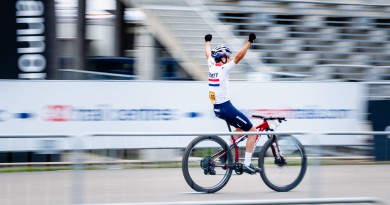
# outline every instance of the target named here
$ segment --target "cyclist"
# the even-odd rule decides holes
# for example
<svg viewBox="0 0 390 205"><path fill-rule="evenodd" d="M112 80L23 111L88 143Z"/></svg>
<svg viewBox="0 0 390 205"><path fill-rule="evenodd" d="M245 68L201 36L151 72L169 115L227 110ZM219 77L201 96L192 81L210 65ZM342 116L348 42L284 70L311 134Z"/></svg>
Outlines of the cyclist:
<svg viewBox="0 0 390 205"><path fill-rule="evenodd" d="M256 34L251 33L248 40L234 58L231 62L231 49L225 45L221 44L217 46L211 51L211 45L212 35L210 34L205 35L205 45L206 57L208 61L209 71L208 81L209 83L209 97L214 107L214 112L216 116L227 121L231 125L237 129L233 130L237 132L248 131L256 132L256 129L250 121L244 114L234 107L230 100L229 93L229 71L236 66L244 57L251 44L256 38ZM250 163L257 139L257 135L252 135L247 138L245 156L243 167L243 171L250 174L254 174L259 170ZM233 142L228 141L229 147Z"/></svg>

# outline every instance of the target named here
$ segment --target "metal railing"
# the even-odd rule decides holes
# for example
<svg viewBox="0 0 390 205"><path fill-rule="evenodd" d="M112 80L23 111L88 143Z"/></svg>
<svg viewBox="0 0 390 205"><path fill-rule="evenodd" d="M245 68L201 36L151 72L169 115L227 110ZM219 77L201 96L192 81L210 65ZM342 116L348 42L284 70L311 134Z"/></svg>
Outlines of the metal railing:
<svg viewBox="0 0 390 205"><path fill-rule="evenodd" d="M363 132L359 131L353 132L348 131L342 132L305 132L307 131L299 132L278 132L276 131L268 132L207 132L201 133L197 132L189 133L191 132L183 133L172 132L158 133L98 133L85 135L84 138L93 137L140 137L138 136L147 137L157 137L190 136L209 136L211 135L224 136L252 134L261 135L305 135L313 137L313 143L317 143L317 150L307 155L314 161L313 164L317 168L320 164L321 145L318 137L325 135L375 135L390 136L390 130L385 131L371 131ZM383 205L386 204L382 199L373 197L361 197L339 198L318 198L319 194L318 191L318 184L311 183L311 192L312 198L298 199L267 200L251 200L229 201L231 202L223 201L191 202L180 202L158 203L156 204L191 204L195 205L212 204L246 204L250 205L275 204L285 205L294 204L368 204L379 204ZM311 182L316 180L313 178L318 177L318 167L317 172L313 171ZM81 171L83 165L81 162L78 167ZM82 198L79 198L80 202L82 202Z"/></svg>
<svg viewBox="0 0 390 205"><path fill-rule="evenodd" d="M0 135L0 139L24 139L42 140L43 143L38 144L36 142L34 147L32 142L27 143L28 147L16 148L14 151L23 151L24 148L28 151L56 152L61 151L77 151L77 152L90 149L98 149L95 147L88 147L88 140L99 137L106 137L112 141L119 140L115 137L123 138L128 137L133 138L138 137L162 137L166 139L166 137L190 137L187 139L191 139L196 136L220 136L243 135L282 135L305 136L309 136L312 140L310 144L314 145L318 148L320 148L321 144L318 138L322 136L343 135L366 136L390 136L390 128L385 131L350 131L326 132L298 131L293 132L289 131L275 131L253 132L184 132L180 133L176 132L155 132L151 133L145 132L120 132L116 133L112 132L108 133L91 133L77 136L57 135L41 135L37 134L33 135ZM131 148L143 149L144 148L183 148L187 146L187 144L180 143L182 144L169 147L165 146L160 143L155 143L154 145L146 144ZM127 144L121 144L121 147L108 143L104 143L99 149L111 149L126 148ZM62 143L55 143L45 144L44 139L64 139L69 140L64 144L58 145ZM0 148L2 152L12 151L8 149L4 149L4 144ZM172 143L167 140L164 140L167 144ZM0 165L9 165L9 164L0 163ZM73 164L71 162L64 164ZM28 164L33 165L34 163Z"/></svg>
<svg viewBox="0 0 390 205"><path fill-rule="evenodd" d="M165 142L167 137L180 136L187 136L191 137L198 136L206 136L213 135L224 136L250 134L269 135L304 135L312 137L313 143L319 143L318 139L320 136L331 135L373 135L390 136L390 130L384 131L368 131L364 132L360 131L353 132L349 131L339 132L310 132L306 131L298 132L231 132L202 132L204 133L195 132L179 133L175 132L153 133L130 132L112 133L93 133L77 136L69 136L37 135L0 135L0 139L7 138L31 138L35 139L54 138L62 138L70 140L68 144L70 146L63 146L61 150L57 150L53 148L48 149L51 151L71 151L73 154L72 168L74 171L71 178L72 189L69 197L71 198L72 204L83 204L84 198L84 177L83 172L88 161L85 161L85 152L87 148L87 142L88 138L103 137L107 137L114 141L116 137L122 138L125 137L163 137ZM311 198L301 199L266 200L259 200L245 201L245 200L226 202L217 201L199 202L184 202L187 204L227 204L231 203L248 204L330 204L356 204L361 203L386 204L382 199L373 197L361 197L339 198L318 198L318 188L319 184L313 182L311 185ZM316 152L307 154L314 160L313 166L318 167L321 144L318 144ZM314 178L317 177L318 172L312 172L311 181L315 181ZM7 164L5 165L0 163L0 167L9 167L13 165ZM106 143L104 148L111 149L110 144ZM167 203L154 203L157 204L169 204ZM174 204L177 202L169 203L170 204ZM35 166L31 164L27 166Z"/></svg>
<svg viewBox="0 0 390 205"><path fill-rule="evenodd" d="M70 69L59 69L58 72L59 70L62 74L61 75L61 79L64 80L133 80L137 78L137 76L135 75L117 74L113 73L101 72L82 70Z"/></svg>

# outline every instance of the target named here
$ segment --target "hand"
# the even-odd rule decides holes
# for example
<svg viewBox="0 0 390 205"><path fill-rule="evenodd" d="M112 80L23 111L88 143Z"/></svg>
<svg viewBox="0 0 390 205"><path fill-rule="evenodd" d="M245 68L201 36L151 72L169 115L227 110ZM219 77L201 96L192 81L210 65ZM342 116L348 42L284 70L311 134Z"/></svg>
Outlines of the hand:
<svg viewBox="0 0 390 205"><path fill-rule="evenodd" d="M206 36L205 34L205 42L207 42L211 41L212 37L212 35L211 34L207 34Z"/></svg>
<svg viewBox="0 0 390 205"><path fill-rule="evenodd" d="M254 43L252 42L256 39L256 35L254 33L250 33L252 34L249 34L249 40L247 40L251 43Z"/></svg>

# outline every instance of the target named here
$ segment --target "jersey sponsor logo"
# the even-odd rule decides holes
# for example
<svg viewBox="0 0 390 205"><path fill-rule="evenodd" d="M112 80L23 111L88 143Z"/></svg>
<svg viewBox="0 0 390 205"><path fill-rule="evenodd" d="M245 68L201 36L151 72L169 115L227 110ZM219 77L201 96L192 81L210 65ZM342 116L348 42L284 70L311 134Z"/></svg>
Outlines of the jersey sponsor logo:
<svg viewBox="0 0 390 205"><path fill-rule="evenodd" d="M209 72L209 79L208 77L209 82L209 86L215 86L213 87L217 86L216 87L220 86L218 77L218 73L213 73Z"/></svg>
<svg viewBox="0 0 390 205"><path fill-rule="evenodd" d="M209 79L214 78L218 78L218 73L212 73L210 71L208 75Z"/></svg>

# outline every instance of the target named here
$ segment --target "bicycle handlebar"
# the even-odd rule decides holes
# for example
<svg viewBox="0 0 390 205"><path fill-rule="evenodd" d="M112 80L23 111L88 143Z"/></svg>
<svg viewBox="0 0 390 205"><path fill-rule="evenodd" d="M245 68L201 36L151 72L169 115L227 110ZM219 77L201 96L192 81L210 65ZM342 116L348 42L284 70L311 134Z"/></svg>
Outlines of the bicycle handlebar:
<svg viewBox="0 0 390 205"><path fill-rule="evenodd" d="M270 116L272 117L267 117L259 115L252 115L252 117L257 118L259 118L265 120L265 121L270 120L278 120L279 122L284 121L288 121L284 118L286 117L274 117Z"/></svg>

